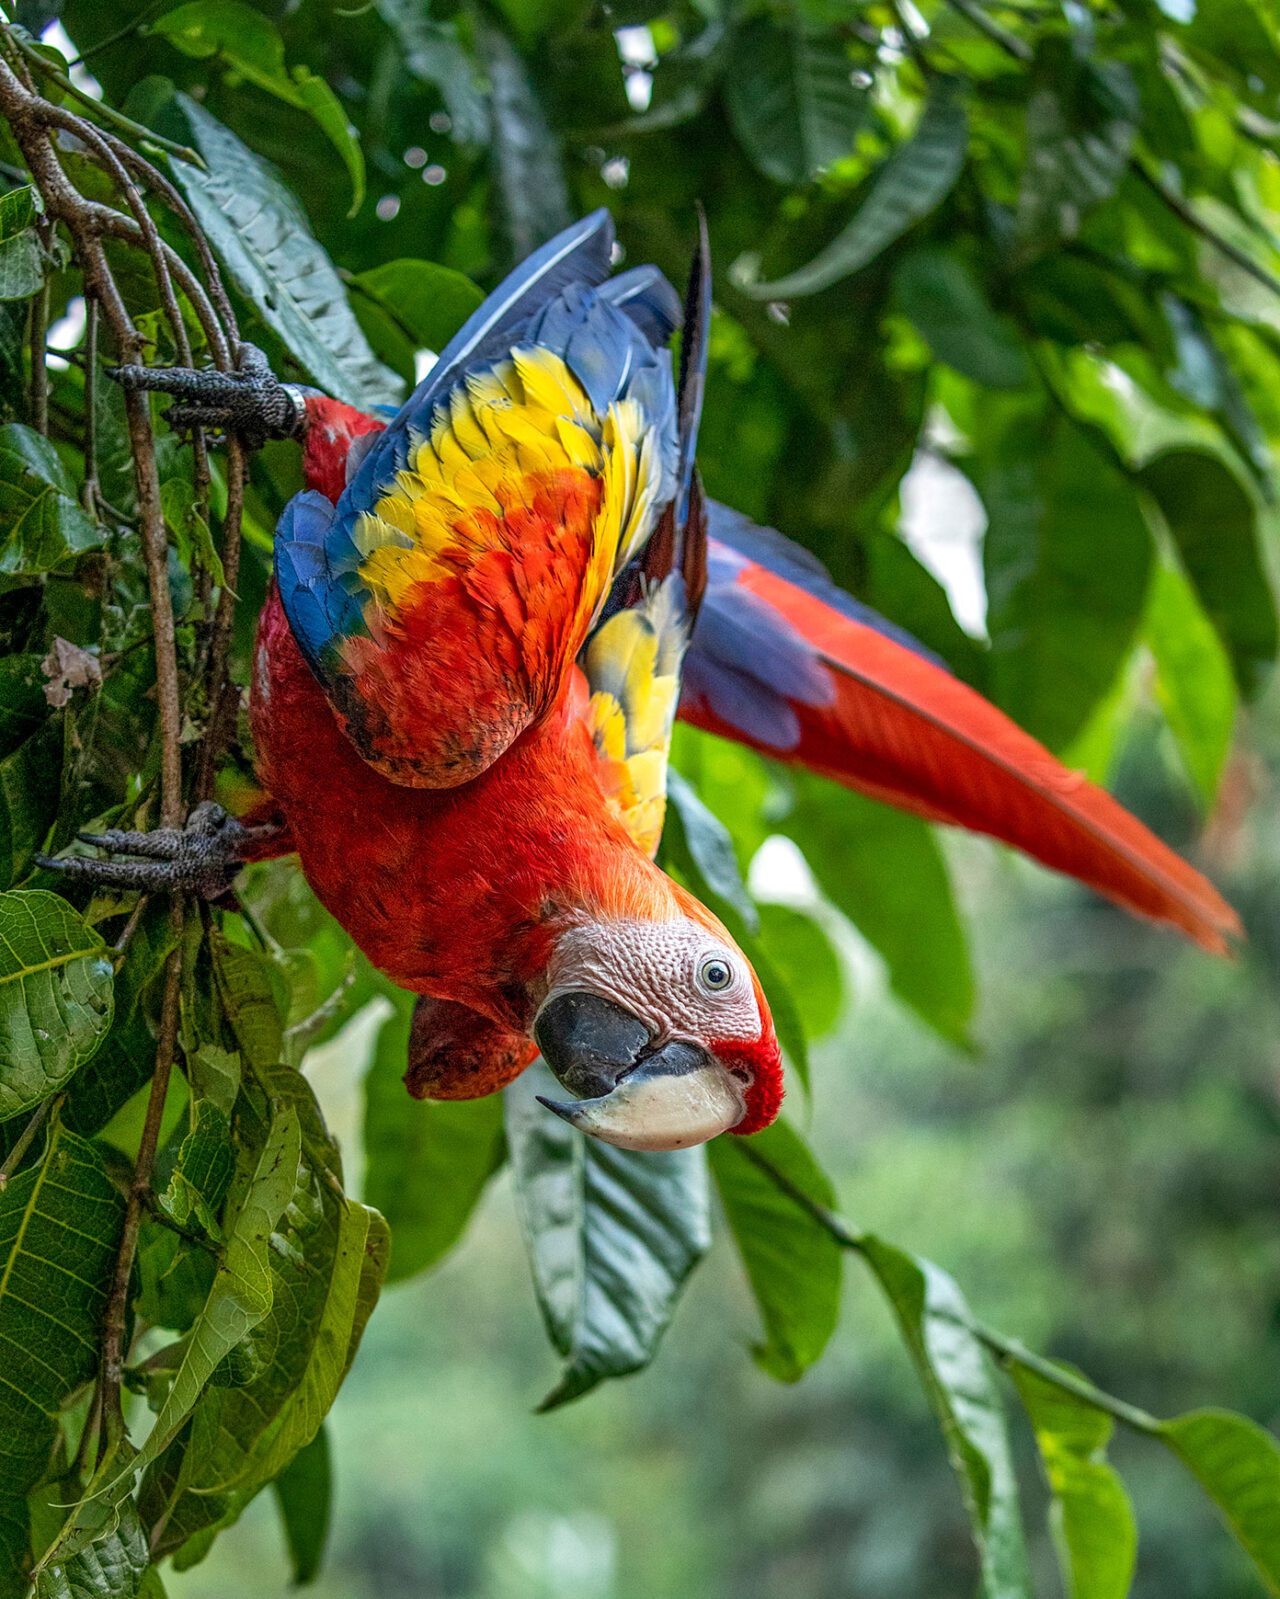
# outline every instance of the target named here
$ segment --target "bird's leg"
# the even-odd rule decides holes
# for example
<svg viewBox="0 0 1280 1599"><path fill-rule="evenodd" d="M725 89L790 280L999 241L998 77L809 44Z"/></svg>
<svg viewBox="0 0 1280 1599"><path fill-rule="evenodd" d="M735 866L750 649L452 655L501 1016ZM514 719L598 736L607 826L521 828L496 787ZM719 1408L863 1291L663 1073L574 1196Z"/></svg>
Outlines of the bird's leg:
<svg viewBox="0 0 1280 1599"><path fill-rule="evenodd" d="M155 893L178 892L213 901L227 892L244 863L284 851L276 847L277 839L289 848L284 827L273 822L248 827L211 800L196 807L184 827L140 832L109 829L96 833L80 832L78 838L125 859L72 856L55 858L37 854L37 863L76 881L86 881L96 886Z"/></svg>
<svg viewBox="0 0 1280 1599"><path fill-rule="evenodd" d="M233 374L210 369L124 365L111 369L111 375L126 388L165 393L176 402L164 413L171 426L178 430L201 426L235 434L255 449L268 439L298 437L305 424L305 391L300 387L279 382L261 350L248 342L240 346L239 366Z"/></svg>

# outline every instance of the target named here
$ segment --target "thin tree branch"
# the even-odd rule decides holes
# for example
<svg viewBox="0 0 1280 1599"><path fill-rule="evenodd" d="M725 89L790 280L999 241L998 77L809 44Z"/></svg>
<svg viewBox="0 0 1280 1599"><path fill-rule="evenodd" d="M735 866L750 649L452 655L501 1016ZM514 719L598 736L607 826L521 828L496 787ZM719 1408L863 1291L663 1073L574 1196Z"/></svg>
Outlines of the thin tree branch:
<svg viewBox="0 0 1280 1599"><path fill-rule="evenodd" d="M121 1393L125 1355L125 1337L129 1291L142 1217L147 1201L176 1048L182 955L181 948L174 948L167 960L156 1060L132 1183L127 1197L125 1218L104 1320L100 1384L103 1422L99 1450L100 1458L116 1444L124 1433ZM175 918L180 917L182 908L175 902Z"/></svg>
<svg viewBox="0 0 1280 1599"><path fill-rule="evenodd" d="M1100 1389L1082 1377L1029 1350L1017 1342L971 1319L967 1324L970 1331L1004 1368L1019 1365L1053 1386L1106 1413L1125 1426L1140 1433L1157 1436L1163 1434L1163 1423L1147 1412ZM868 1259L868 1234L856 1232L841 1217L812 1198L760 1152L744 1142L741 1152L789 1199L801 1209L843 1249Z"/></svg>
<svg viewBox="0 0 1280 1599"><path fill-rule="evenodd" d="M0 1165L0 1195L18 1169L39 1130L55 1105L61 1102L61 1096L53 1096L40 1104L31 1116L15 1144Z"/></svg>

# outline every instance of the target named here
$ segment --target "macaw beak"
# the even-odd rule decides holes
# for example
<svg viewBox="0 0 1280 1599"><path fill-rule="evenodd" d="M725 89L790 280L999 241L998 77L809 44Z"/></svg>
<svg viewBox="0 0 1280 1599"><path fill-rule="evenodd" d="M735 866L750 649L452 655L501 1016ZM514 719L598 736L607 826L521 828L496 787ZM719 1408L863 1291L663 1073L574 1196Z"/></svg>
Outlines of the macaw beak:
<svg viewBox="0 0 1280 1599"><path fill-rule="evenodd" d="M648 1028L633 1015L611 1001L587 991L557 994L540 1012L534 1024L534 1037L555 1077L579 1099L564 1103L537 1096L544 1106L588 1135L622 1148L645 1151L672 1150L700 1144L735 1126L745 1115L744 1085L704 1047L687 1040L673 1038L659 1048L652 1047Z"/></svg>

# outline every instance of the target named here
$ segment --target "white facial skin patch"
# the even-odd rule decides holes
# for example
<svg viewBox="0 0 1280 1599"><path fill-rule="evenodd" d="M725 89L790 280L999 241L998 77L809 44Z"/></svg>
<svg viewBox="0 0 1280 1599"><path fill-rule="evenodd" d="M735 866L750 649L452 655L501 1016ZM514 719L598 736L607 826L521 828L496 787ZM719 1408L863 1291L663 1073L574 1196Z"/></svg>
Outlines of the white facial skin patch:
<svg viewBox="0 0 1280 1599"><path fill-rule="evenodd" d="M551 965L545 1002L561 993L584 990L611 1000L644 1022L657 1042L673 1037L752 1043L761 1037L762 1019L747 965L742 953L688 918L665 922L625 921L583 924L570 928L560 939Z"/></svg>

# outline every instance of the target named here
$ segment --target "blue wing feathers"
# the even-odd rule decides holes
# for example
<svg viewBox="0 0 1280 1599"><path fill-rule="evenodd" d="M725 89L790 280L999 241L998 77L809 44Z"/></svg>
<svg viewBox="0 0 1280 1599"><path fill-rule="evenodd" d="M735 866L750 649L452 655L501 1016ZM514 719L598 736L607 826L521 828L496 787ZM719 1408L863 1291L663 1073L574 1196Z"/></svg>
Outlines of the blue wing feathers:
<svg viewBox="0 0 1280 1599"><path fill-rule="evenodd" d="M551 240L511 274L461 328L382 434L372 436L349 466L347 486L336 508L316 492L299 495L287 507L276 536L276 571L288 620L313 669L325 679L325 654L334 638L364 631L362 593L357 571L361 559L352 535L359 515L376 502L408 460L415 440L430 431L432 413L465 374L481 371L522 342L559 353L602 415L624 392L639 400L662 442L663 499L674 493L677 465L676 423L667 340L680 315L679 299L656 267L638 267L609 280L614 233L608 212L598 211Z"/></svg>

